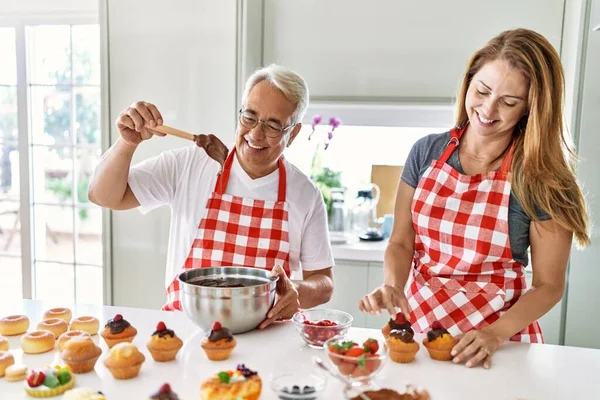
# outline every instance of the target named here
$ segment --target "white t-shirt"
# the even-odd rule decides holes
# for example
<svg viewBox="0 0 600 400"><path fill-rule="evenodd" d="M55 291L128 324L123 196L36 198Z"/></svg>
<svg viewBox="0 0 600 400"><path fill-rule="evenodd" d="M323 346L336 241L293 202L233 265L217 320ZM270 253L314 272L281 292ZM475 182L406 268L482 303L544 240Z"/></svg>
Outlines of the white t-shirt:
<svg viewBox="0 0 600 400"><path fill-rule="evenodd" d="M129 184L140 205L139 210L144 214L163 205L169 205L171 209L170 232L166 266L165 287L169 286L174 278L180 271L188 255L200 221L204 216L207 202L214 189L220 165L209 157L204 150L195 146L191 146L162 153L133 166L129 174ZM330 244L325 207L321 193L311 180L284 158L287 176L286 200L289 212L290 267L292 271L323 269L334 265ZM277 199L279 175L277 170L267 176L253 180L243 169L235 156L230 176L225 193L236 196L273 201Z"/></svg>

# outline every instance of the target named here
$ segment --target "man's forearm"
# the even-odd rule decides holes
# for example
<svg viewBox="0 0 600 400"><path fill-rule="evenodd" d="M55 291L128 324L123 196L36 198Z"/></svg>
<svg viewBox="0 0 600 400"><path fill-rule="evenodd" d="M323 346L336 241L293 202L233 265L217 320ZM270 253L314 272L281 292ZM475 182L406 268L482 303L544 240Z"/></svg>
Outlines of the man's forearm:
<svg viewBox="0 0 600 400"><path fill-rule="evenodd" d="M88 196L91 202L103 207L112 208L117 208L121 202L127 189L129 170L136 147L118 139L116 143L103 155L97 166L91 179L88 191Z"/></svg>
<svg viewBox="0 0 600 400"><path fill-rule="evenodd" d="M307 309L323 304L329 301L333 292L333 281L329 276L320 274L312 275L303 280L294 280L293 282L298 292L299 296L300 308Z"/></svg>

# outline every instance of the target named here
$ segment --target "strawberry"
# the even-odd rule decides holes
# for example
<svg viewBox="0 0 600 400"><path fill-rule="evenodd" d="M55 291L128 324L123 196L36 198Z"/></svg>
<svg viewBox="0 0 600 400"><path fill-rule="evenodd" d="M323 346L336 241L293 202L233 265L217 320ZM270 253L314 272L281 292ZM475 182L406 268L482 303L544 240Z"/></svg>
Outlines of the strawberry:
<svg viewBox="0 0 600 400"><path fill-rule="evenodd" d="M123 319L123 316L120 314L116 314L114 318L112 319L115 321L119 321Z"/></svg>
<svg viewBox="0 0 600 400"><path fill-rule="evenodd" d="M158 325L157 323L156 331L161 332L165 330L166 330L166 326L164 322L163 321L159 321Z"/></svg>
<svg viewBox="0 0 600 400"><path fill-rule="evenodd" d="M215 321L213 324L211 329L214 331L218 331L222 329L222 325L221 324L219 321Z"/></svg>
<svg viewBox="0 0 600 400"><path fill-rule="evenodd" d="M42 371L36 370L31 370L27 378L27 382L30 387L37 387L42 385L45 379L45 375Z"/></svg>
<svg viewBox="0 0 600 400"><path fill-rule="evenodd" d="M440 322L438 321L434 321L432 324L431 329L443 329L443 328Z"/></svg>
<svg viewBox="0 0 600 400"><path fill-rule="evenodd" d="M166 394L164 395L171 393L171 389L169 384L167 383L166 383L162 385L159 390L159 394Z"/></svg>
<svg viewBox="0 0 600 400"><path fill-rule="evenodd" d="M395 322L398 324L402 324L406 322L406 319L404 314L402 313L404 312L398 312L395 318Z"/></svg>
<svg viewBox="0 0 600 400"><path fill-rule="evenodd" d="M375 354L378 352L379 348L379 343L376 339L370 338L363 343L363 347L367 353Z"/></svg>
<svg viewBox="0 0 600 400"><path fill-rule="evenodd" d="M357 347L353 347L345 352L344 355L344 356L349 357L358 357L362 356L365 352L364 348L356 346Z"/></svg>

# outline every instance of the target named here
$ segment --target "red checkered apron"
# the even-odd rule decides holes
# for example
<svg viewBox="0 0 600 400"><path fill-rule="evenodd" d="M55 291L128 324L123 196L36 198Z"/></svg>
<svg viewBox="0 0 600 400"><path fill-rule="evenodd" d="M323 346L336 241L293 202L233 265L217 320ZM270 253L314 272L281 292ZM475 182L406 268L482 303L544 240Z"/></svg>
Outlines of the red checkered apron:
<svg viewBox="0 0 600 400"><path fill-rule="evenodd" d="M223 171L218 177L213 194L208 200L205 214L200 222L188 256L181 271L196 268L222 266L250 266L270 270L277 264L281 265L289 277L289 259L288 210L286 202L286 172L282 157L278 162L279 180L277 201L268 201L245 198L225 194L235 153L233 148L225 163ZM163 310L181 310L180 286L176 276L167 290L167 303L163 306Z"/></svg>
<svg viewBox="0 0 600 400"><path fill-rule="evenodd" d="M512 148L504 159L499 170L473 176L461 175L445 162L457 147L466 127L451 131L451 140L439 159L433 161L420 180L412 201L412 218L416 234L414 261L407 297L409 303L411 323L418 332L426 332L436 319L454 335L490 325L512 306L527 289L523 265L513 259L508 232L508 211L511 187L509 171L512 153ZM535 322L509 339L515 341L544 343L539 323Z"/></svg>

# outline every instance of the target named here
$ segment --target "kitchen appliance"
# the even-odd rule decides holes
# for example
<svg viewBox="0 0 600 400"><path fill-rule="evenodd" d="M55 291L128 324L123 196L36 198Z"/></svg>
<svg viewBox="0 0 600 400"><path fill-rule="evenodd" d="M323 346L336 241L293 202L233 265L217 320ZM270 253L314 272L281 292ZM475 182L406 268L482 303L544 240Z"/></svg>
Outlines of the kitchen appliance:
<svg viewBox="0 0 600 400"><path fill-rule="evenodd" d="M380 194L380 189L378 185L374 184L370 184L369 188L362 189L358 191L352 211L352 231L355 235L360 237L368 233L368 237L373 237L373 233L376 228L375 224L377 219L376 212ZM378 238L374 240L381 240L381 239ZM371 239L363 239L366 240L373 240Z"/></svg>
<svg viewBox="0 0 600 400"><path fill-rule="evenodd" d="M268 312L274 304L277 278L271 277L270 271L262 268L236 267L211 267L207 268L196 268L183 272L177 277L181 288L181 300L183 311L192 322L206 332L210 329L214 321L219 321L224 326L228 328L235 334L253 330L265 319ZM214 281L222 280L233 285L243 285L243 287L216 287L200 286L201 281Z"/></svg>

